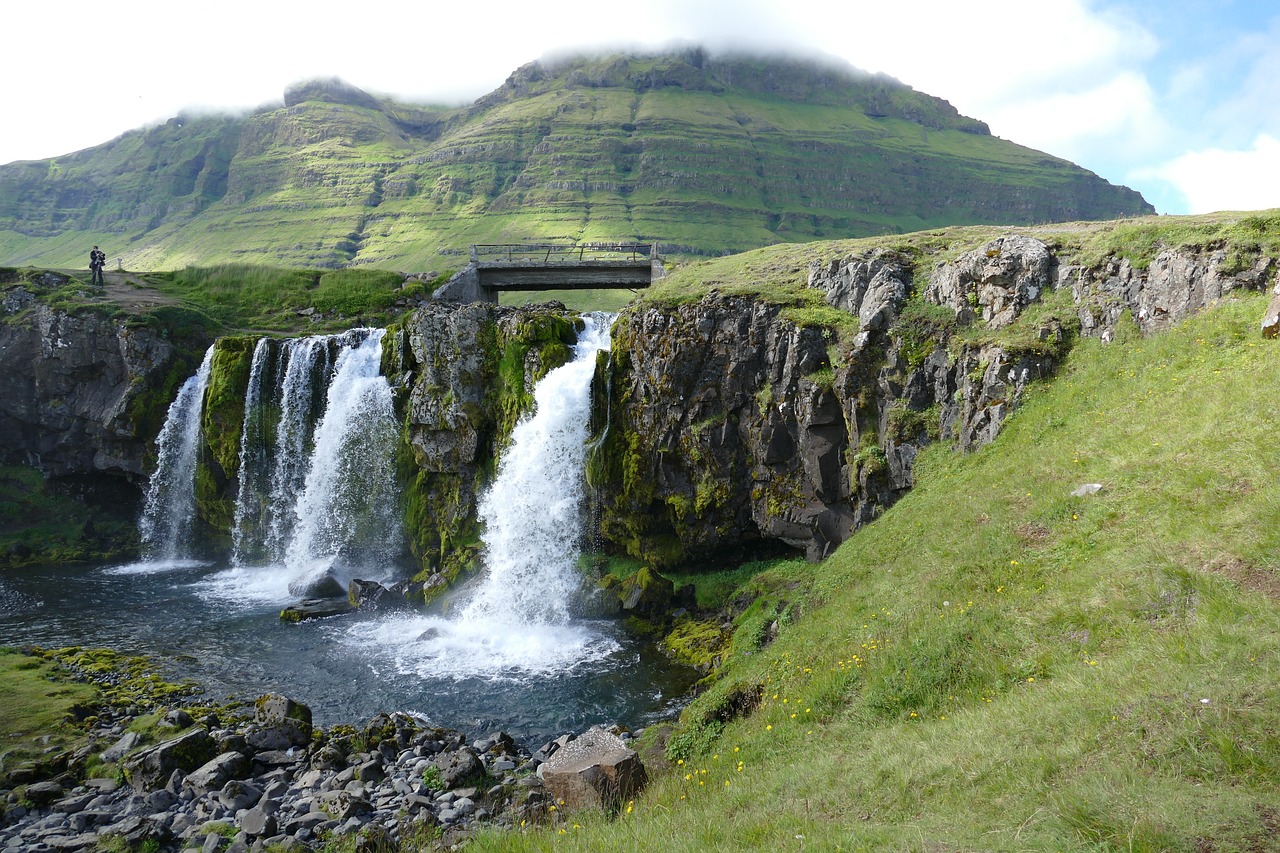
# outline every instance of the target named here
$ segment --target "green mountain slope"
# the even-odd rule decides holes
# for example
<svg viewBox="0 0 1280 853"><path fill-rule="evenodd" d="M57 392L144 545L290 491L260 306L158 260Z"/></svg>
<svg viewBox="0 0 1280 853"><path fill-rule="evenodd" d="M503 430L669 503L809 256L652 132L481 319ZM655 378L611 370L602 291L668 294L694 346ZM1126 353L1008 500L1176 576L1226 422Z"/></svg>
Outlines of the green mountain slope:
<svg viewBox="0 0 1280 853"><path fill-rule="evenodd" d="M0 166L0 262L77 266L93 242L134 270L231 261L329 268L358 264L421 270L459 267L467 244L539 238L660 240L675 254L719 254L772 243L899 232L959 223L1021 223L1110 218L1154 212L1140 195L1057 158L991 136L985 125L889 78L790 60L737 57L712 59L695 49L678 55L583 57L523 66L496 91L461 109L414 107L383 101L337 81L310 83L287 92L284 106L241 117L182 117L66 157Z"/></svg>

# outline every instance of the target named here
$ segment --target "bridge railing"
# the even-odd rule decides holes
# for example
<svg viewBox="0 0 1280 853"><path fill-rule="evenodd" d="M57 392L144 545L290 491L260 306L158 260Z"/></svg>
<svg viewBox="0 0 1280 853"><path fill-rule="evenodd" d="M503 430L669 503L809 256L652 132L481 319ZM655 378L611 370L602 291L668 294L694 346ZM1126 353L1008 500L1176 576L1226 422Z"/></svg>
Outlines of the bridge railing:
<svg viewBox="0 0 1280 853"><path fill-rule="evenodd" d="M620 261L641 262L649 260L656 254L654 243L593 242L578 244L548 244L530 243L508 244L478 244L470 246L471 263L493 262L502 263L581 263L591 261Z"/></svg>

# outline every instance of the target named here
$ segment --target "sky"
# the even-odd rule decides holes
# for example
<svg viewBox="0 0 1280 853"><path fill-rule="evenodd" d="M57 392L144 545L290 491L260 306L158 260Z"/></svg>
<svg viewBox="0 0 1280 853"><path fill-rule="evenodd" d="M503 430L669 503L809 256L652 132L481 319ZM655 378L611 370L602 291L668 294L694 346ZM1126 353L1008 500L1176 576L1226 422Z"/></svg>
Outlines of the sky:
<svg viewBox="0 0 1280 853"><path fill-rule="evenodd" d="M238 112L280 101L287 86L303 80L335 76L369 92L411 102L462 104L494 89L518 66L557 52L700 44L712 51L753 50L841 60L866 71L886 73L987 123L995 135L1078 163L1110 181L1137 189L1163 214L1280 208L1280 0L650 0L606 4L584 0L429 2L418 0L309 1L231 0L196 5L152 0L47 0L7 8L0 91L0 162L53 157L106 142L126 131L162 122L181 112Z"/></svg>

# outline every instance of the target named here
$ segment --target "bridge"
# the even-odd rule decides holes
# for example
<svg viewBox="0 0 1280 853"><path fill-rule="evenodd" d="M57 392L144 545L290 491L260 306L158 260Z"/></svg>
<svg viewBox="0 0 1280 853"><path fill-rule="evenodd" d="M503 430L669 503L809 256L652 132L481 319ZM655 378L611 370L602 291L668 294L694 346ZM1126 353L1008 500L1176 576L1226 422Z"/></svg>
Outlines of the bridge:
<svg viewBox="0 0 1280 853"><path fill-rule="evenodd" d="M470 246L470 264L435 291L434 298L460 302L482 301L496 303L501 292L591 289L642 289L663 276L664 270L656 243L522 243L518 244L479 244Z"/></svg>

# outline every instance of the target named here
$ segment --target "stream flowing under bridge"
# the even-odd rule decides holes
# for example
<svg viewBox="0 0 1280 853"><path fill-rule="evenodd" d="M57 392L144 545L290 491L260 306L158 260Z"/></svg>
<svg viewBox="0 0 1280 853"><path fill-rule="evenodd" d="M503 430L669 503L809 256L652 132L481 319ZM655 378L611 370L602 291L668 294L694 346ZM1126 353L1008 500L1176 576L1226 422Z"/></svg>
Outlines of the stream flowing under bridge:
<svg viewBox="0 0 1280 853"><path fill-rule="evenodd" d="M532 291L598 289L642 289L663 276L664 270L656 243L609 243L555 244L522 243L518 244L479 244L470 246L470 263L434 293L435 298L461 302L481 301L496 303L502 291Z"/></svg>

